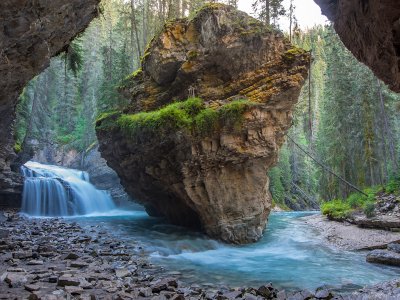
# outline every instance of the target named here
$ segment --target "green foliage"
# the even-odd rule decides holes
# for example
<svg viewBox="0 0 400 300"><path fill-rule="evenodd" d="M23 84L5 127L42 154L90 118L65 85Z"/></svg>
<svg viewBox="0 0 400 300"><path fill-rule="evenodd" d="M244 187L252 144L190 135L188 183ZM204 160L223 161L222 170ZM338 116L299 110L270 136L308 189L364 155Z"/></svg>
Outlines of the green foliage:
<svg viewBox="0 0 400 300"><path fill-rule="evenodd" d="M368 202L364 204L363 209L365 215L369 218L373 217L376 214L374 213L375 207L375 203L373 202Z"/></svg>
<svg viewBox="0 0 400 300"><path fill-rule="evenodd" d="M122 113L121 112L117 110L111 110L113 111L108 111L100 113L96 119L95 124L96 122L96 126L99 130L100 128L104 129L110 127L112 127L113 123L112 117Z"/></svg>
<svg viewBox="0 0 400 300"><path fill-rule="evenodd" d="M305 50L302 49L298 47L294 47L288 50L283 54L283 58L287 61L290 62L295 60L298 55L301 55L305 53Z"/></svg>
<svg viewBox="0 0 400 300"><path fill-rule="evenodd" d="M14 145L14 149L15 153L19 154L17 153L21 152L22 148L20 143L16 142Z"/></svg>
<svg viewBox="0 0 400 300"><path fill-rule="evenodd" d="M268 173L270 180L270 190L272 197L275 202L281 206L284 204L285 196L286 195L285 188L282 182L282 176L281 169L278 167L273 167Z"/></svg>
<svg viewBox="0 0 400 300"><path fill-rule="evenodd" d="M209 108L207 108L203 110L194 118L194 125L199 134L203 136L209 135L218 130L219 118L219 113L215 109Z"/></svg>
<svg viewBox="0 0 400 300"><path fill-rule="evenodd" d="M166 106L158 110L150 112L141 112L136 114L130 115L123 114L118 118L117 123L120 128L133 137L143 137L157 133L165 133L172 130L189 129L192 124L192 118L200 112L204 107L203 101L198 98L193 98L183 102L177 102Z"/></svg>
<svg viewBox="0 0 400 300"><path fill-rule="evenodd" d="M395 177L390 179L388 183L385 185L384 190L387 193L399 194L400 192L400 175L398 175Z"/></svg>
<svg viewBox="0 0 400 300"><path fill-rule="evenodd" d="M83 64L83 51L81 46L78 40L75 40L75 41L71 43L64 54L64 57L66 66L74 75L76 77L78 73L81 69Z"/></svg>
<svg viewBox="0 0 400 300"><path fill-rule="evenodd" d="M344 219L350 215L350 214L353 210L350 205L346 202L342 200L336 200L326 202L321 205L321 212L325 215L326 215L330 218L340 220Z"/></svg>
<svg viewBox="0 0 400 300"><path fill-rule="evenodd" d="M348 216L353 212L358 211L363 211L367 217L372 217L374 213L375 206L377 194L382 191L382 186L376 186L374 187L370 187L363 190L366 195L359 193L353 193L345 200L337 199L332 201L326 202L321 205L321 212L329 217L342 219Z"/></svg>
<svg viewBox="0 0 400 300"><path fill-rule="evenodd" d="M235 100L228 104L227 104L220 108L219 113L220 118L227 127L235 130L239 130L241 125L244 118L244 113L249 110L248 109L256 104L247 100Z"/></svg>
<svg viewBox="0 0 400 300"><path fill-rule="evenodd" d="M68 134L62 135L57 137L57 142L62 145L66 145L70 143L74 140L75 140L75 138L73 134L71 133L72 134Z"/></svg>
<svg viewBox="0 0 400 300"><path fill-rule="evenodd" d="M126 133L135 138L148 138L156 134L174 132L178 130L189 130L201 136L209 135L223 127L238 129L240 128L243 120L243 114L254 104L246 100L237 100L223 106L219 109L206 108L202 100L198 98L191 98L185 101L173 103L166 106L158 110L149 112L142 112L134 114L123 114L117 119L116 124ZM113 114L102 114L99 118L97 124L101 123Z"/></svg>

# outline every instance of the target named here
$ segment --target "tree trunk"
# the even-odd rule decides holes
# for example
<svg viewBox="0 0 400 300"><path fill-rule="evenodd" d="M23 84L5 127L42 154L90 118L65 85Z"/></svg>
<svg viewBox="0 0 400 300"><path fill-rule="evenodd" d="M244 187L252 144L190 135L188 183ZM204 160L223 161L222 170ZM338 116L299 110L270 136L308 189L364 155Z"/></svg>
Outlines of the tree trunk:
<svg viewBox="0 0 400 300"><path fill-rule="evenodd" d="M135 34L137 53L137 61L139 65L140 63L140 59L142 55L141 50L139 39L139 37L137 27L135 9L135 5L134 0L131 0L131 46L133 54L134 52L134 36Z"/></svg>
<svg viewBox="0 0 400 300"><path fill-rule="evenodd" d="M385 110L384 99L383 95L382 90L381 82L377 78L378 86L378 91L380 100L380 104L381 112L383 120L385 136L387 137L387 139L389 146L389 150L394 169L396 173L398 169L398 163L396 157L396 153L393 138L388 120L388 118Z"/></svg>
<svg viewBox="0 0 400 300"><path fill-rule="evenodd" d="M270 0L265 0L265 23L268 27L271 23L270 22Z"/></svg>

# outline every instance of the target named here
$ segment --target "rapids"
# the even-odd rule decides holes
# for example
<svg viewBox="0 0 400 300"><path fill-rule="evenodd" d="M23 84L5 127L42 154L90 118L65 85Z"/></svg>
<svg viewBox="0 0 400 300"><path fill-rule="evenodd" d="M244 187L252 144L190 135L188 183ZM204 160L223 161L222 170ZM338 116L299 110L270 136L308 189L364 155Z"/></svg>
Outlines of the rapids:
<svg viewBox="0 0 400 300"><path fill-rule="evenodd" d="M144 211L128 212L121 211L119 216L115 215L89 218L80 218L76 219L81 225L87 225L99 224L128 244L131 241L140 241L144 246L144 250L150 257L152 262L165 268L173 274L179 272L186 282L206 285L213 284L233 286L256 286L270 282L276 287L292 290L303 289L314 289L323 285L327 285L341 291L351 291L366 285L373 284L396 278L400 275L400 270L396 268L370 264L365 261L365 252L356 252L337 250L327 245L317 231L302 221L302 217L318 212L280 212L271 214L264 237L257 243L240 246L227 245L211 239L201 233L190 231L184 228L165 224L163 220L149 217Z"/></svg>
<svg viewBox="0 0 400 300"><path fill-rule="evenodd" d="M84 215L96 213L103 213L115 209L115 205L111 197L107 192L96 189L89 181L89 176L87 172L55 166L42 164L30 161L21 167L21 171L25 178L24 183L22 206L22 212L32 216L61 216Z"/></svg>

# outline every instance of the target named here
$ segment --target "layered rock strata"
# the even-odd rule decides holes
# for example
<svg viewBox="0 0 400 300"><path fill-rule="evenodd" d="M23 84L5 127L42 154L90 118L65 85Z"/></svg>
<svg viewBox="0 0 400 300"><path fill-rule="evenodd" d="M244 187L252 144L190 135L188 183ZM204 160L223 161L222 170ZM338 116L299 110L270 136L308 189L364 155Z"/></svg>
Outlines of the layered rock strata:
<svg viewBox="0 0 400 300"><path fill-rule="evenodd" d="M371 68L377 77L384 81L394 92L400 92L400 2L397 0L383 0L379 1L359 0L313 0L320 6L322 11L330 20L334 22L334 28L347 48L353 53L356 58Z"/></svg>
<svg viewBox="0 0 400 300"><path fill-rule="evenodd" d="M121 183L132 197L145 205L150 214L164 217L172 223L202 229L210 236L231 243L245 243L257 241L263 235L271 205L271 197L268 191L267 171L276 163L279 149L292 122L292 109L297 100L308 71L309 55L305 51L293 47L281 33L264 27L262 23L231 7L219 4L210 4L201 9L193 19L179 19L166 24L161 34L152 40L144 56L141 69L125 80L121 87L122 93L131 99L131 104L121 112L111 112L100 117L96 125L102 155L121 178ZM184 101L193 96L200 98Z"/></svg>
<svg viewBox="0 0 400 300"><path fill-rule="evenodd" d="M15 117L15 106L19 95L27 82L49 65L50 58L64 50L75 36L86 28L89 23L97 14L99 0L91 0L85 1L75 0L59 1L61 0L45 1L22 0L18 1L4 0L0 2L0 117L0 205L17 205L22 187L22 180L19 175L11 171L10 164L15 160L13 133L13 124Z"/></svg>

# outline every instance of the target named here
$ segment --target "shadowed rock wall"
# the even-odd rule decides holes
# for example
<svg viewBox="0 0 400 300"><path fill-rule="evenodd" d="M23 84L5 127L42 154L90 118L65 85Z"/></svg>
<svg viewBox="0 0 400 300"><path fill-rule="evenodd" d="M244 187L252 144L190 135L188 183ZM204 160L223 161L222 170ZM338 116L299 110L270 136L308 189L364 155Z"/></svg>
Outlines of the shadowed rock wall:
<svg viewBox="0 0 400 300"><path fill-rule="evenodd" d="M20 197L22 186L22 180L19 174L13 172L10 167L15 158L13 132L13 124L15 117L15 106L19 95L26 83L49 65L50 58L64 50L75 36L86 28L91 20L98 15L98 0L54 0L50 1L18 0L1 0L0 5L0 206L5 205L19 206Z"/></svg>
<svg viewBox="0 0 400 300"><path fill-rule="evenodd" d="M313 0L320 6L322 11L330 20L334 22L334 28L347 48L353 53L356 58L371 68L375 75L385 82L393 91L400 92L400 0L394 0Z"/></svg>

